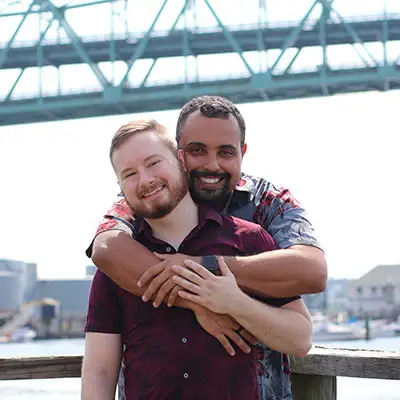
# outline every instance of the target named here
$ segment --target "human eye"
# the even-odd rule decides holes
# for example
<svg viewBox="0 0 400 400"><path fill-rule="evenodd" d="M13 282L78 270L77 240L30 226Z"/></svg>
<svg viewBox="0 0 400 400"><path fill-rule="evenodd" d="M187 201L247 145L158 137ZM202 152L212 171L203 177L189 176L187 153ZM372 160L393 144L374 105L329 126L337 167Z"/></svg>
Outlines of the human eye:
<svg viewBox="0 0 400 400"><path fill-rule="evenodd" d="M161 160L153 160L155 161L151 161L149 164L149 167L152 167L160 163Z"/></svg>
<svg viewBox="0 0 400 400"><path fill-rule="evenodd" d="M124 179L131 177L137 174L135 173L137 172L131 171L127 173L126 172Z"/></svg>
<svg viewBox="0 0 400 400"><path fill-rule="evenodd" d="M189 149L189 153L196 155L206 154L205 153L205 149L204 149L200 147L194 147Z"/></svg>
<svg viewBox="0 0 400 400"><path fill-rule="evenodd" d="M229 149L222 149L224 150L220 150L219 154L223 157L231 157L235 155L235 152L233 150Z"/></svg>

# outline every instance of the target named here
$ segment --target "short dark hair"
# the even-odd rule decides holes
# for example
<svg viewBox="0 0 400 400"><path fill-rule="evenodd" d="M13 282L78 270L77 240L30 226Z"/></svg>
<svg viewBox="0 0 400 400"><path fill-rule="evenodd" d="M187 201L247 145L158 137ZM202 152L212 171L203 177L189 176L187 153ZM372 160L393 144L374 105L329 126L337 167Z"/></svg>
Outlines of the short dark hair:
<svg viewBox="0 0 400 400"><path fill-rule="evenodd" d="M154 119L141 119L133 121L126 124L122 125L114 135L112 139L109 154L112 163L112 158L114 151L120 147L124 143L132 136L139 133L152 131L157 134L165 145L169 148L174 155L178 154L177 153L177 145L175 140L168 133L166 127L160 124Z"/></svg>
<svg viewBox="0 0 400 400"><path fill-rule="evenodd" d="M196 111L200 111L203 116L210 118L215 118L228 119L231 114L237 121L240 130L241 144L243 146L245 142L245 136L246 126L243 117L237 107L228 99L218 96L201 96L194 98L184 105L178 118L176 129L176 140L179 144L181 138L184 125L189 116Z"/></svg>

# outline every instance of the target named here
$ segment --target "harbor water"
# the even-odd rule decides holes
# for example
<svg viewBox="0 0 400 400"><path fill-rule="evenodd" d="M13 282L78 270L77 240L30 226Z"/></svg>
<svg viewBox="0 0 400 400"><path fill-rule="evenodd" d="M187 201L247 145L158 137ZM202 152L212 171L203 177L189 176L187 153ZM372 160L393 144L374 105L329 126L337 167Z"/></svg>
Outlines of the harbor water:
<svg viewBox="0 0 400 400"><path fill-rule="evenodd" d="M80 378L65 378L63 379L31 380L7 381L0 381L0 400L80 400ZM379 380L338 377L338 400L400 400L400 381ZM82 355L84 348L84 339L79 339L37 341L26 343L12 343L0 344L0 357L52 355ZM369 341L348 341L320 343L325 346L340 348L363 348L389 350L400 350L400 337L376 339Z"/></svg>

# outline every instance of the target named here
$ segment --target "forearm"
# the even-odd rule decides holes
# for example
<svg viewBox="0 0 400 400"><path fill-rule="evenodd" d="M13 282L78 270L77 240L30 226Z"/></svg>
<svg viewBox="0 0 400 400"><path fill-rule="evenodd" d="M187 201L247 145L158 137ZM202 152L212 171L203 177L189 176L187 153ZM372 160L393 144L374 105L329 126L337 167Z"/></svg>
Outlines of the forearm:
<svg viewBox="0 0 400 400"><path fill-rule="evenodd" d="M139 279L148 268L160 262L160 260L150 251L123 231L114 230L101 233L97 236L94 242L92 260L97 267L122 288L131 293L140 297L144 294L146 287L139 287L137 283ZM193 310L194 303L184 299L178 298L174 305L183 308ZM164 301L166 303L167 297Z"/></svg>
<svg viewBox="0 0 400 400"><path fill-rule="evenodd" d="M122 288L136 295L140 296L144 291L136 285L141 275L151 266L159 262L158 258L150 251L142 245L133 239L125 232L114 230L100 233L96 238L94 242L92 260L96 266Z"/></svg>
<svg viewBox="0 0 400 400"><path fill-rule="evenodd" d="M322 253L319 249L308 246L292 246L291 248L266 252L256 255L244 257L224 257L225 260L233 274L234 274L239 286L246 292L275 297L288 297L305 294L313 293L317 293L324 290L326 282L326 277L327 273L326 268L325 259Z"/></svg>
<svg viewBox="0 0 400 400"><path fill-rule="evenodd" d="M109 376L109 375L106 371L93 369L93 370L84 369L82 373L82 384L81 399L84 400L114 400L115 396L116 386L116 379Z"/></svg>
<svg viewBox="0 0 400 400"><path fill-rule="evenodd" d="M277 308L259 302L251 298L242 292L236 299L232 301L232 310L230 314L236 321L259 340L272 349L287 354L299 356L305 356L311 347L312 341L312 322L304 315L291 309L281 307Z"/></svg>

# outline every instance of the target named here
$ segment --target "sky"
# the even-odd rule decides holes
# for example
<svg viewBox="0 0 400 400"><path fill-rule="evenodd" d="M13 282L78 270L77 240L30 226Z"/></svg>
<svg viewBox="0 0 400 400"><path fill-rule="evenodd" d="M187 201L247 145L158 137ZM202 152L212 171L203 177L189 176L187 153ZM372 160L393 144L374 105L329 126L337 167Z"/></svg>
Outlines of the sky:
<svg viewBox="0 0 400 400"><path fill-rule="evenodd" d="M378 264L400 263L399 238L400 215L397 211L400 194L398 151L399 147L398 105L400 101L400 91L343 95L333 97L239 105L248 126L247 135L248 151L243 160L243 171L264 177L275 184L287 187L306 209L326 252L330 278L357 278ZM84 277L84 267L92 262L83 254L93 235L99 221L118 193L116 179L108 158L108 153L111 137L121 124L146 114L137 114L98 118L0 127L0 156L1 186L0 207L3 211L0 233L0 257L38 263L38 275L43 279ZM173 135L178 110L148 114L167 126Z"/></svg>
<svg viewBox="0 0 400 400"><path fill-rule="evenodd" d="M398 152L400 91L391 91L384 93L373 92L330 97L239 105L248 126L247 135L248 150L243 162L243 171L263 177L277 185L287 187L306 209L326 253L330 278L357 278L378 264L400 263L399 237L400 215L396 210L400 193ZM0 207L3 211L0 228L0 257L37 263L39 276L43 279L80 278L85 275L85 266L92 263L84 253L104 212L110 207L118 192L116 178L109 162L108 151L112 135L123 123L143 116L156 118L174 133L178 110L173 111L0 127ZM229 74L242 74L245 68L237 55L199 57L200 76L227 75L226 65L230 65ZM278 2L269 1L268 19L277 22L301 18L311 1L295 2L298 7L286 7L290 2L283 0ZM83 66L62 68L62 90L78 90L97 84ZM365 15L382 13L383 2L375 0L357 0L351 3L336 0L335 6L344 16ZM157 64L149 83L182 78L182 60L178 58ZM352 46L333 46L328 50L330 66L361 62ZM30 67L25 73L14 93L16 97L29 93L34 96L39 87L38 70ZM257 0L253 0L240 12L222 14L228 24L255 22ZM68 17L77 34L98 34L107 30L108 25L80 23L72 10ZM316 68L321 59L321 51L311 50L302 52L292 68ZM138 9L130 29L145 30L158 7L152 3L154 9ZM16 40L36 39L38 33L38 16L28 19ZM261 56L256 54L244 54L255 70L267 61L271 64L280 52L271 51ZM58 72L50 66L42 74L44 89L51 92L57 90ZM0 99L5 95L18 71L0 71ZM6 23L1 19L2 40L12 34L19 19L8 18ZM130 82L139 81L145 72L148 60L135 64L130 76ZM169 7L157 28L166 29L176 17L176 9ZM204 8L198 13L202 27L216 25ZM370 44L367 49L377 60L382 58L382 45ZM399 53L399 42L388 45L388 60L394 60ZM118 81L125 73L124 65L116 64L114 79ZM399 12L398 0L386 1L389 12ZM103 63L101 67L109 79L111 75L110 64ZM213 2L220 16L223 11L223 2ZM121 17L116 15L115 24L123 31ZM55 38L56 30L49 30L49 38ZM290 57L283 60L282 68L290 61ZM49 18L45 14L42 24Z"/></svg>

